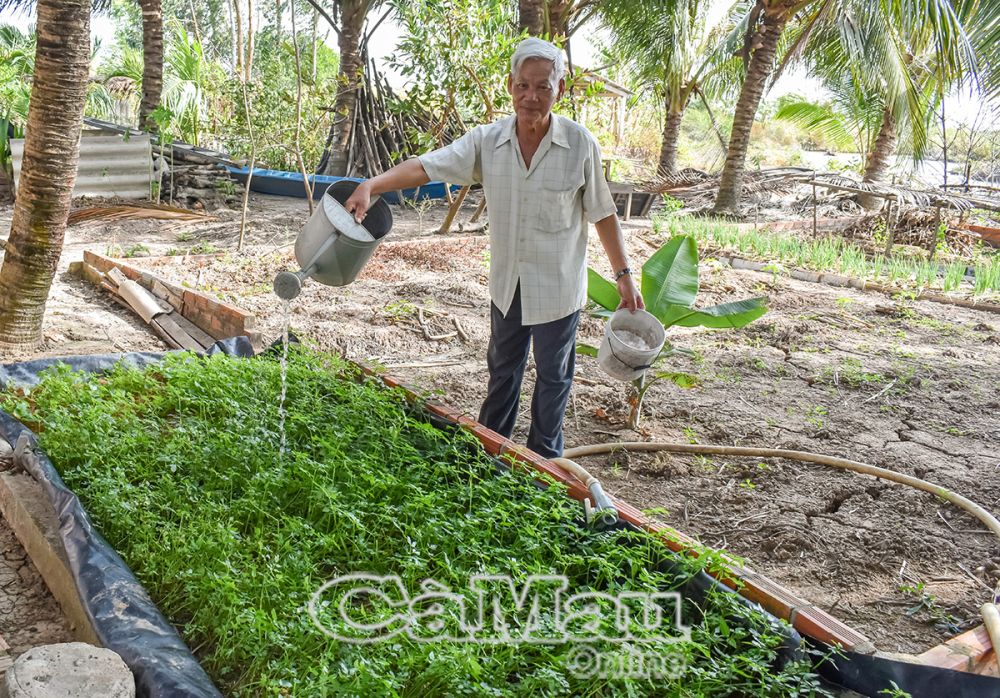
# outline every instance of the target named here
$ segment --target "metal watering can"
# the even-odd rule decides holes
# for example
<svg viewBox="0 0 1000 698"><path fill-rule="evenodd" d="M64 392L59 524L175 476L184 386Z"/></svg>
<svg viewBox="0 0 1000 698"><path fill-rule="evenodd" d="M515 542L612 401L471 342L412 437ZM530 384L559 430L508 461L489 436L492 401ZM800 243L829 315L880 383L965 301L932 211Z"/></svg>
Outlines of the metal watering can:
<svg viewBox="0 0 1000 698"><path fill-rule="evenodd" d="M376 197L370 206L363 222L359 224L343 205L358 186L357 182L343 180L330 186L296 240L294 252L301 271L282 271L274 278L273 287L275 294L287 301L299 296L304 281L309 277L328 286L343 286L353 282L381 241L392 227L392 214L386 202Z"/></svg>

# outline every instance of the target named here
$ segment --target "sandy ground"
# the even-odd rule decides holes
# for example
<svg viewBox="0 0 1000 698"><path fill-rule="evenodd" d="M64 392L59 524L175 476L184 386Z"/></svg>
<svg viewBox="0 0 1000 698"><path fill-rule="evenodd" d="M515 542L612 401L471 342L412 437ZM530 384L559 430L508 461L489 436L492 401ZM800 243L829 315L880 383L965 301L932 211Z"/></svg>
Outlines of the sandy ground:
<svg viewBox="0 0 1000 698"><path fill-rule="evenodd" d="M742 330L676 329L668 339L699 352L700 359L677 359L669 368L697 375L699 386L686 391L662 381L649 389L640 433L627 429L628 387L603 374L592 359L582 357L566 423L568 446L624 440L656 440L785 448L845 457L916 475L961 492L995 512L1000 499L1000 317L983 312L823 286L738 270L703 263L701 306L763 294L772 298L769 314ZM612 491L709 545L723 547L869 636L880 650L919 652L979 622L977 609L1000 578L1000 549L976 520L942 500L897 485L821 466L775 460L618 454L582 460ZM339 289L309 283L291 308L291 327L304 340L377 365L474 417L485 392L485 349L488 338L488 242L482 231L433 233L445 213L441 204L425 213L422 225L414 211L393 209L397 224L356 283ZM168 279L201 289L254 312L266 340L278 338L285 318L283 304L269 290L275 273L295 267L290 245L308 214L305 201L254 196L245 250L236 253L238 214L220 213L215 221L182 224L143 220L71 227L46 319L47 346L35 356L164 348L139 321L63 271L87 246L100 252L142 244L153 252L226 250L212 262L131 260ZM646 221L634 220L625 227L634 258L642 260L662 243ZM525 437L533 374L529 366L516 440ZM586 317L579 339L597 345L603 332L602 321ZM593 266L608 272L594 235ZM465 221L474 207L470 202L457 220Z"/></svg>

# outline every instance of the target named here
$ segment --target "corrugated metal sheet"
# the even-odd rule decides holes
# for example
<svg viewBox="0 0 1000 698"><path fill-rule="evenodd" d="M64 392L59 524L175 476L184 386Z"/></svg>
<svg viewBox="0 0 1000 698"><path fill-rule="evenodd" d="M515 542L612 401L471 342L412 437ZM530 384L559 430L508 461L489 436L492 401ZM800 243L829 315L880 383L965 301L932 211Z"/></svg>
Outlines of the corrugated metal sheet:
<svg viewBox="0 0 1000 698"><path fill-rule="evenodd" d="M127 140L117 135L89 135L85 133L81 139L79 166L73 196L86 196L117 197L131 199L148 199L150 192L151 158L149 134L131 135ZM19 180L21 163L24 147L24 139L11 139L11 146L15 183Z"/></svg>
<svg viewBox="0 0 1000 698"><path fill-rule="evenodd" d="M227 153L174 140L170 145L173 157L185 161L197 162L218 163L238 168L246 165L235 160ZM134 136L143 133L137 129L84 116L84 128L91 132L120 133L130 133ZM154 151L158 151L158 140L154 135L152 139Z"/></svg>

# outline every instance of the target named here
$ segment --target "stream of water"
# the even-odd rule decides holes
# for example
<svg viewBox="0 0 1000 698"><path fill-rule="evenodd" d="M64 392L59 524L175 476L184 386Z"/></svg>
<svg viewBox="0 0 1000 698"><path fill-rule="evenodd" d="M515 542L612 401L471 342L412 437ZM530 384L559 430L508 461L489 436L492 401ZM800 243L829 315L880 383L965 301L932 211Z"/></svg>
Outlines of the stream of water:
<svg viewBox="0 0 1000 698"><path fill-rule="evenodd" d="M279 421L280 443L279 456L283 456L286 450L286 412L285 405L287 390L287 365L289 346L290 315L291 301L287 299L284 303L283 313L282 351L280 363L281 388L279 402Z"/></svg>

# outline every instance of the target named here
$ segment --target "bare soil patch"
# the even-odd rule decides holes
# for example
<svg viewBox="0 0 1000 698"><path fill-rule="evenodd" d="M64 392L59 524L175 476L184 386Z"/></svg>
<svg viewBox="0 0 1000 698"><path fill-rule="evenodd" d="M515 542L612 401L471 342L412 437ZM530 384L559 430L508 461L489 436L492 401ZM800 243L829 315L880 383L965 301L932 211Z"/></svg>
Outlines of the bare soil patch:
<svg viewBox="0 0 1000 698"><path fill-rule="evenodd" d="M9 644L11 655L15 657L38 645L69 642L75 639L57 603L48 590L37 570L4 518L0 516L0 636Z"/></svg>
<svg viewBox="0 0 1000 698"><path fill-rule="evenodd" d="M806 450L859 460L931 480L959 492L995 511L1000 497L1000 316L927 302L913 302L704 263L700 303L705 305L765 293L772 299L768 315L738 331L673 330L669 341L699 351L701 359L678 359L672 368L698 375L701 385L688 391L660 382L647 393L642 433L626 429L627 387L603 374L592 359L582 357L566 423L568 446L623 440L661 440ZM979 622L977 609L1000 578L1000 548L976 520L940 499L897 485L821 466L772 460L620 453L581 461L604 480L609 491L659 515L668 523L710 545L723 548L868 635L882 651L919 652ZM397 224L356 283L339 289L308 282L291 308L291 328L302 339L376 365L473 417L486 391L485 351L489 332L488 243L482 232L433 235L445 212L440 204L418 225L416 213L393 208ZM276 272L295 268L290 245L308 214L303 201L255 195L246 249L235 252L239 214L216 213L220 220L176 227L162 221L127 221L70 231L63 266L87 246L103 253L108 244L147 246L154 255L175 248L213 245L227 251L211 261L131 260L163 277L202 290L254 312L265 339L280 336L285 308L269 289ZM47 354L163 348L140 323L81 283L60 275L47 319ZM644 220L625 224L634 259L642 260L661 243ZM529 365L516 440L525 438L533 372ZM597 344L603 332L602 321L587 317L581 322L580 340ZM594 235L591 260L606 273L605 260ZM86 342L70 338L68 332L88 333ZM466 220L474 206L468 203L458 220ZM101 341L98 327L117 341Z"/></svg>

